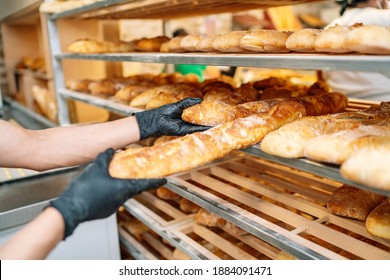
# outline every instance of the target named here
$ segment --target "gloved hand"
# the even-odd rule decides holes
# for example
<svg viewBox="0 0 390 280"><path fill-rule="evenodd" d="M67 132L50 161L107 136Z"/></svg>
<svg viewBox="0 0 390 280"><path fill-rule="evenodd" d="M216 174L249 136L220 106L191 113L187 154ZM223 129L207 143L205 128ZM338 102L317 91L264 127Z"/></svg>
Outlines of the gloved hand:
<svg viewBox="0 0 390 280"><path fill-rule="evenodd" d="M140 131L140 140L153 136L163 135L180 136L195 132L203 131L209 128L208 126L202 126L196 125L183 121L181 117L183 110L194 105L199 104L202 100L199 98L186 98L175 103L164 105L158 108L144 111L135 114Z"/></svg>
<svg viewBox="0 0 390 280"><path fill-rule="evenodd" d="M80 176L71 182L67 190L57 199L51 202L51 206L57 209L63 216L65 223L65 237L71 235L75 228L82 222L97 219L105 218L117 211L118 207L131 197L145 190L156 188L166 183L166 179L146 179L128 180L112 178L109 174L108 167L110 161L114 153L114 149L109 149L99 155L94 162L87 166Z"/></svg>

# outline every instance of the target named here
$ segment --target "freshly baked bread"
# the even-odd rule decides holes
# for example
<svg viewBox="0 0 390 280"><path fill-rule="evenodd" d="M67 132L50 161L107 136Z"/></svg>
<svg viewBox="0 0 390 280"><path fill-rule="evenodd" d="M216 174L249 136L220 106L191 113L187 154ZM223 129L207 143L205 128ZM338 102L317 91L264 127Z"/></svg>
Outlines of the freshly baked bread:
<svg viewBox="0 0 390 280"><path fill-rule="evenodd" d="M373 235L381 238L390 239L390 200L388 199L384 201L373 210L368 216L366 220L366 228L369 233Z"/></svg>
<svg viewBox="0 0 390 280"><path fill-rule="evenodd" d="M115 95L115 94L120 88L120 87L117 82L111 79L105 79L103 80L90 82L87 89L92 93L90 94L99 95Z"/></svg>
<svg viewBox="0 0 390 280"><path fill-rule="evenodd" d="M185 50L181 45L181 40L186 36L182 35L180 35L178 36L173 38L168 41L162 43L160 47L160 52L171 52L175 53L182 52L186 52L186 48Z"/></svg>
<svg viewBox="0 0 390 280"><path fill-rule="evenodd" d="M135 97L147 90L151 88L150 86L131 85L127 85L119 90L115 93L115 97L121 100L126 101L130 101Z"/></svg>
<svg viewBox="0 0 390 280"><path fill-rule="evenodd" d="M361 25L363 26L358 26L349 31L346 38L346 45L349 50L361 53L368 54L381 54L383 55L390 54L390 26L365 25Z"/></svg>
<svg viewBox="0 0 390 280"><path fill-rule="evenodd" d="M213 227L223 226L225 224L225 220L219 216L208 211L202 208L196 214L194 219L196 223L204 226Z"/></svg>
<svg viewBox="0 0 390 280"><path fill-rule="evenodd" d="M157 187L156 193L157 197L158 197L165 200L170 200L178 202L180 201L182 197L176 193L167 188L163 187L159 187L158 189Z"/></svg>
<svg viewBox="0 0 390 280"><path fill-rule="evenodd" d="M314 44L315 41L322 30L320 29L305 28L305 29L300 30L296 31L289 36L286 41L285 44L288 49L297 52L316 52L316 50Z"/></svg>
<svg viewBox="0 0 390 280"><path fill-rule="evenodd" d="M203 52L212 52L216 51L213 46L213 43L214 39L219 35L207 35L202 37L201 37L196 47L197 50Z"/></svg>
<svg viewBox="0 0 390 280"><path fill-rule="evenodd" d="M371 142L372 136L390 136L390 127L381 125L360 125L356 128L347 130L343 130L338 132L319 136L307 142L304 148L304 156L308 158L329 163L340 164L355 151L361 149L366 144Z"/></svg>
<svg viewBox="0 0 390 280"><path fill-rule="evenodd" d="M327 207L329 211L333 214L350 218L362 221L365 221L369 213L384 200L386 199L386 197L373 192L368 191L349 185L343 185L335 190L331 195L327 203Z"/></svg>
<svg viewBox="0 0 390 280"><path fill-rule="evenodd" d="M242 48L240 47L239 42L242 37L246 34L246 31L233 31L226 34L217 35L212 44L214 49L214 50L222 52L229 52L233 53L240 52L247 52Z"/></svg>
<svg viewBox="0 0 390 280"><path fill-rule="evenodd" d="M390 174L389 170L390 162L390 136L378 136L376 137L371 137L371 142L353 153L344 161L340 168L340 174L345 178L349 180L375 188L381 189L390 190Z"/></svg>
<svg viewBox="0 0 390 280"><path fill-rule="evenodd" d="M109 51L108 44L106 43L108 42L89 39L79 39L67 46L67 51L73 53L105 53Z"/></svg>
<svg viewBox="0 0 390 280"><path fill-rule="evenodd" d="M156 36L158 37L148 38L142 38L134 42L134 49L135 51L146 52L156 52L160 51L161 45L166 42L167 42L171 39L170 38L166 36Z"/></svg>
<svg viewBox="0 0 390 280"><path fill-rule="evenodd" d="M381 106L373 106L367 110L356 112L348 112L332 115L303 118L293 123L284 125L279 129L267 135L263 140L261 144L261 149L266 152L275 155L288 158L298 158L304 156L304 148L308 141L320 135L334 133L343 130L356 128L362 124L379 124L389 117L390 109L386 103L382 103Z"/></svg>
<svg viewBox="0 0 390 280"><path fill-rule="evenodd" d="M237 105L227 104L224 102L203 102L193 106L184 110L182 115L182 119L188 122L200 125L214 126L220 124L239 118L268 111L273 106L287 98L278 98L269 100L250 102ZM305 108L307 115L317 115L341 111L347 106L347 98L345 95L338 93L330 93L328 94L324 94L312 96L308 96L291 99L301 103Z"/></svg>
<svg viewBox="0 0 390 280"><path fill-rule="evenodd" d="M253 88L257 89L258 90L264 90L271 87L273 88L278 87L287 87L292 85L292 83L289 79L282 77L271 77L257 81L253 83Z"/></svg>
<svg viewBox="0 0 390 280"><path fill-rule="evenodd" d="M142 93L133 98L133 99L130 104L130 106L135 107L145 107L152 99L156 98L159 94L163 92L177 94L184 92L193 87L186 85L165 85L161 86L155 87L145 91Z"/></svg>
<svg viewBox="0 0 390 280"><path fill-rule="evenodd" d="M129 52L133 52L134 50L134 43L132 42L123 42L125 41L111 42L107 41L104 43L106 43L108 50L106 51L112 53Z"/></svg>
<svg viewBox="0 0 390 280"><path fill-rule="evenodd" d="M179 204L180 209L185 213L195 213L199 211L200 207L196 204L189 200L184 198L181 198Z"/></svg>
<svg viewBox="0 0 390 280"><path fill-rule="evenodd" d="M128 156L114 157L110 164L109 171L112 176L118 178L148 178L165 177L180 172L187 171L224 156L234 150L243 148L254 144L258 142L268 133L278 128L283 124L297 119L306 114L304 106L295 101L283 101L273 107L269 112L261 114L257 114L244 118L240 118L213 128L203 132L198 132L147 148L140 153L134 154Z"/></svg>
<svg viewBox="0 0 390 280"><path fill-rule="evenodd" d="M89 85L92 81L88 79L70 79L66 81L66 88L67 88L74 91L82 92L86 93L89 92Z"/></svg>
<svg viewBox="0 0 390 280"><path fill-rule="evenodd" d="M267 30L255 30L249 31L240 39L239 44L240 47L246 50L257 52L273 52L277 53L284 52L289 52L290 50L286 48L286 41L291 33L287 31Z"/></svg>
<svg viewBox="0 0 390 280"><path fill-rule="evenodd" d="M336 25L327 29L322 31L317 37L314 43L315 50L318 52L343 53L351 52L346 43L346 39L349 32L353 27L349 27Z"/></svg>
<svg viewBox="0 0 390 280"><path fill-rule="evenodd" d="M192 34L186 36L180 41L181 47L187 51L192 52L196 52L198 51L197 46L199 42L203 36L198 34Z"/></svg>
<svg viewBox="0 0 390 280"><path fill-rule="evenodd" d="M198 98L202 97L202 95L201 91L195 88L190 86L181 85L179 86L183 88L177 92L163 92L165 91L160 92L157 96L151 99L146 105L146 109L150 109L159 107L168 104L176 102L188 97L194 98Z"/></svg>

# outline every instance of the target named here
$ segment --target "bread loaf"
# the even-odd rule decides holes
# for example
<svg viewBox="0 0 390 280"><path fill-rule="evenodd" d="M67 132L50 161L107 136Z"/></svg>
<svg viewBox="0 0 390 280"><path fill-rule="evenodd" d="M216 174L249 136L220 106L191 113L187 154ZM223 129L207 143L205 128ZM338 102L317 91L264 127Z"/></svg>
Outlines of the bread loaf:
<svg viewBox="0 0 390 280"><path fill-rule="evenodd" d="M135 41L134 44L134 48L136 51L147 52L156 52L160 51L160 48L162 44L169 41L171 39L166 36L156 36L158 37L148 38L143 38Z"/></svg>
<svg viewBox="0 0 390 280"><path fill-rule="evenodd" d="M283 124L297 119L305 115L305 111L304 106L294 101L283 101L276 105L267 113L252 115L248 117L235 120L210 129L206 131L194 133L174 140L149 147L139 153L118 158L115 155L110 164L109 171L112 176L118 178L152 178L163 177L180 172L187 171L224 156L234 150L243 148L254 144L258 142L268 133L278 128Z"/></svg>
<svg viewBox="0 0 390 280"><path fill-rule="evenodd" d="M129 85L128 85L127 85L115 93L115 97L121 100L126 101L130 101L140 94L149 89L150 89L150 86Z"/></svg>
<svg viewBox="0 0 390 280"><path fill-rule="evenodd" d="M171 52L175 53L182 52L186 52L186 51L181 45L181 40L186 36L181 35L171 39L168 41L162 43L160 47L160 52Z"/></svg>
<svg viewBox="0 0 390 280"><path fill-rule="evenodd" d="M388 199L384 201L373 210L368 216L366 220L366 228L369 233L373 235L381 238L390 239L390 200Z"/></svg>
<svg viewBox="0 0 390 280"><path fill-rule="evenodd" d="M285 44L288 49L293 51L300 52L316 52L315 45L314 46L315 41L322 30L320 29L316 29L307 28L300 30L296 31L288 37Z"/></svg>
<svg viewBox="0 0 390 280"><path fill-rule="evenodd" d="M390 190L390 174L389 170L390 162L390 137L388 136L371 137L371 142L367 144L362 148L351 154L343 163L340 168L340 174L345 178L352 181L372 187L380 189Z"/></svg>
<svg viewBox="0 0 390 280"><path fill-rule="evenodd" d="M371 142L372 136L390 136L390 127L386 126L370 125L359 125L357 128L344 130L334 133L319 136L307 142L304 148L304 156L308 158L329 163L340 164L355 151L361 149L366 144Z"/></svg>
<svg viewBox="0 0 390 280"><path fill-rule="evenodd" d="M196 223L204 226L213 227L223 226L225 224L225 220L219 216L208 211L202 208L196 214L194 219Z"/></svg>
<svg viewBox="0 0 390 280"><path fill-rule="evenodd" d="M199 42L203 36L198 34L190 34L192 35L188 35L183 38L180 43L182 48L190 52L196 52L198 51L197 46Z"/></svg>
<svg viewBox="0 0 390 280"><path fill-rule="evenodd" d="M261 101L250 102L237 105L230 105L223 102L203 102L193 106L184 110L182 115L182 119L188 122L201 125L213 126L227 122L232 120L267 111L273 106L286 99L279 98ZM307 115L316 115L342 111L347 106L347 98L344 94L338 93L330 93L328 94L324 94L312 96L308 96L291 99L302 104L305 108Z"/></svg>
<svg viewBox="0 0 390 280"><path fill-rule="evenodd" d="M88 79L70 79L66 81L66 88L67 88L74 91L82 92L86 93L89 92L89 85L92 81Z"/></svg>
<svg viewBox="0 0 390 280"><path fill-rule="evenodd" d="M67 51L73 53L105 53L109 51L107 43L105 41L101 41L89 39L79 39L67 46Z"/></svg>
<svg viewBox="0 0 390 280"><path fill-rule="evenodd" d="M157 197L158 197L164 200L170 200L178 202L180 201L182 197L176 193L167 188L163 187L159 187L158 189L157 187L156 193Z"/></svg>
<svg viewBox="0 0 390 280"><path fill-rule="evenodd" d="M367 54L381 54L383 55L390 54L390 26L363 25L362 26L358 26L350 30L347 35L346 42L347 48L351 51Z"/></svg>
<svg viewBox="0 0 390 280"><path fill-rule="evenodd" d="M212 52L216 51L213 46L213 43L214 39L219 35L207 35L202 37L201 37L196 47L197 50L201 52Z"/></svg>
<svg viewBox="0 0 390 280"><path fill-rule="evenodd" d="M298 158L304 156L304 148L308 141L320 135L334 133L343 130L356 128L362 124L379 124L389 117L390 110L388 104L382 103L380 107L374 106L364 111L356 112L348 112L332 115L303 118L290 124L285 125L279 129L267 135L263 140L261 144L261 149L266 152L275 155L288 158Z"/></svg>
<svg viewBox="0 0 390 280"><path fill-rule="evenodd" d="M145 91L142 93L133 98L134 99L130 102L130 106L135 107L145 107L153 98L157 97L160 93L165 92L170 92L176 94L177 94L184 91L188 89L188 86L182 85L165 85L161 86L155 87Z"/></svg>
<svg viewBox="0 0 390 280"><path fill-rule="evenodd" d="M362 221L365 221L369 213L384 200L387 198L384 196L349 185L343 185L335 190L331 195L327 203L327 208L333 214L350 218Z"/></svg>
<svg viewBox="0 0 390 280"><path fill-rule="evenodd" d="M241 38L245 35L246 31L233 31L226 34L223 34L216 36L212 43L214 50L222 52L230 52L234 53L241 52L245 52L247 51L240 47L239 42Z"/></svg>
<svg viewBox="0 0 390 280"><path fill-rule="evenodd" d="M267 30L255 30L249 31L241 38L239 42L239 46L244 49L249 51L260 52L274 52L278 53L283 52L289 52L290 50L286 48L286 41L291 34L292 33L287 31Z"/></svg>
<svg viewBox="0 0 390 280"><path fill-rule="evenodd" d="M150 109L159 107L168 104L176 102L188 97L194 98L198 98L202 97L202 93L197 89L193 87L189 86L181 85L180 86L178 90L179 91L161 92L155 97L150 100L146 105L146 109Z"/></svg>
<svg viewBox="0 0 390 280"><path fill-rule="evenodd" d="M317 37L314 43L315 50L318 52L343 53L351 52L346 43L346 39L349 32L353 27L349 27L336 25L327 29L322 31Z"/></svg>
<svg viewBox="0 0 390 280"><path fill-rule="evenodd" d="M181 210L185 213L197 213L199 211L200 207L196 204L189 200L184 198L181 198L179 202L179 206Z"/></svg>

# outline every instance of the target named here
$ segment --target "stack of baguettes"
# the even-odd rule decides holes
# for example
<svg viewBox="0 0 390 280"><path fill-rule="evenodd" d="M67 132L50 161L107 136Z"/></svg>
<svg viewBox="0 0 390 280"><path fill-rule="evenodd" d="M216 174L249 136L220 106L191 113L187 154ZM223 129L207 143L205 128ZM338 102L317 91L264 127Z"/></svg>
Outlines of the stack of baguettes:
<svg viewBox="0 0 390 280"><path fill-rule="evenodd" d="M374 25L368 25L356 24L352 26L342 26L336 25L325 30L321 29L312 29L308 28L293 32L288 31L268 30L234 31L223 34L211 35L205 35L193 34L174 38L162 44L160 50L162 52L212 52L235 53L283 53L287 52L322 53L346 53L355 52L367 54L390 54L390 27Z"/></svg>
<svg viewBox="0 0 390 280"><path fill-rule="evenodd" d="M277 129L282 125L293 121L307 115L313 114L318 115L342 111L346 107L348 100L345 95L338 93L324 93L307 97L282 100L264 112L252 114L244 117L235 119L214 127L206 131L195 133L147 148L144 148L138 152L127 155L126 151L116 154L110 164L109 171L111 176L119 178L148 178L163 177L180 172L187 171L205 164L211 161L222 157L235 150L247 147L261 141L266 134Z"/></svg>
<svg viewBox="0 0 390 280"><path fill-rule="evenodd" d="M284 125L279 129L267 135L261 143L260 147L265 152L282 157L293 158L306 157L318 161L341 165L340 170L341 175L347 179L372 187L380 189L390 190L390 174L388 170L390 163L390 102L383 102L378 105L374 105L365 110L323 116L303 118L293 123Z"/></svg>

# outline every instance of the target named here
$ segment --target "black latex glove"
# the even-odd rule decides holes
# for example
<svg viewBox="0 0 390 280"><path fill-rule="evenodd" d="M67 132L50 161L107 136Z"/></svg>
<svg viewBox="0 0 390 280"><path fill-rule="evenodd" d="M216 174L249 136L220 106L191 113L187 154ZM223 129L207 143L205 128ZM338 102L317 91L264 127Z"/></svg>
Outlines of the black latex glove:
<svg viewBox="0 0 390 280"><path fill-rule="evenodd" d="M110 161L114 153L114 149L109 149L99 155L94 162L87 166L80 176L71 182L67 190L57 199L49 203L62 214L65 222L65 237L69 236L81 222L97 219L105 218L117 211L118 207L131 197L145 190L156 188L166 183L166 179L146 179L128 180L112 178L109 174L108 167Z"/></svg>
<svg viewBox="0 0 390 280"><path fill-rule="evenodd" d="M206 130L211 127L196 125L183 121L181 117L183 110L194 105L201 103L201 98L186 98L175 103L164 105L158 108L144 111L135 114L140 131L140 140L153 136L163 135L178 136L182 136L187 134Z"/></svg>

